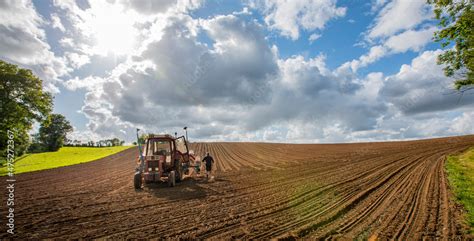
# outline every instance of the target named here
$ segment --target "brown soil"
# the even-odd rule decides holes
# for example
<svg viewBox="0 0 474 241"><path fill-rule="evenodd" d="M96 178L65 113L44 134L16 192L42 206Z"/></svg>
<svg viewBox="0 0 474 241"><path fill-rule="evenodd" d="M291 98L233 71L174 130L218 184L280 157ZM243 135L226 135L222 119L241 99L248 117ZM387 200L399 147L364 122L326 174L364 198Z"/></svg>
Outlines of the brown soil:
<svg viewBox="0 0 474 241"><path fill-rule="evenodd" d="M133 187L133 176L137 152L134 148L98 161L44 171L16 175L15 204L15 238L149 238L153 237L210 239L329 238L393 239L454 238L468 239L468 228L462 221L462 209L454 203L444 169L445 155L462 151L474 144L474 136L466 136L419 141L351 144L299 144L237 143L196 143L193 147L199 155L209 150L216 160L217 172L215 181L208 183L204 177L188 178L173 188L168 188L166 184L149 186L136 192ZM0 214L4 221L7 213L4 189ZM0 238L9 238L3 221ZM6 183L4 176L0 181Z"/></svg>

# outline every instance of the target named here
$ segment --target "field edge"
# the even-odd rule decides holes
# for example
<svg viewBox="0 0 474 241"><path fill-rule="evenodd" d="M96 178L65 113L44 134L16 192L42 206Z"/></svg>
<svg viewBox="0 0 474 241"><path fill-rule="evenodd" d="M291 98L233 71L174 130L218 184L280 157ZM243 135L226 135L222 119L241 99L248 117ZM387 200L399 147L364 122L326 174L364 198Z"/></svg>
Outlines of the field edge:
<svg viewBox="0 0 474 241"><path fill-rule="evenodd" d="M15 168L14 175L49 170L64 167L86 163L97 161L109 156L125 151L134 147L135 146L119 146L115 147L64 147L59 150L55 152L32 153L26 154L20 157L14 161ZM33 169L27 169L23 163L28 158L33 158L41 156L41 158L49 158L49 155L51 159L58 158L54 156L59 155L59 154L63 148L67 149L71 149L84 150L87 148L91 150L96 149L102 151L101 153L94 157L86 157L82 159L78 160L67 161L62 163L55 163L51 160L46 161L42 166L38 161L33 161L31 165L26 165L26 167L33 166ZM6 166L0 166L0 177L8 175L7 168ZM103 152L106 149L113 149L107 152ZM18 163L20 163L20 168L17 168ZM67 155L66 157L61 157L68 159ZM64 159L60 160L63 161Z"/></svg>
<svg viewBox="0 0 474 241"><path fill-rule="evenodd" d="M446 160L446 168L448 180L453 193L454 198L456 203L462 206L464 212L463 215L465 219L466 224L470 227L470 234L474 235L474 163L474 147L472 147L461 153L453 155L448 156Z"/></svg>

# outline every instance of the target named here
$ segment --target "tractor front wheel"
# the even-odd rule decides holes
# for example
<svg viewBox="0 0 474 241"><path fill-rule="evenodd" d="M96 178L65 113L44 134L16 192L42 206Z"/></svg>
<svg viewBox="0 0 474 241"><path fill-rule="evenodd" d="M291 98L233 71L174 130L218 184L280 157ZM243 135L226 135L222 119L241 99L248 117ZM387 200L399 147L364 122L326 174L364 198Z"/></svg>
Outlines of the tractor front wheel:
<svg viewBox="0 0 474 241"><path fill-rule="evenodd" d="M135 172L134 179L134 185L135 189L140 189L142 185L142 180L141 173L137 172L136 174Z"/></svg>
<svg viewBox="0 0 474 241"><path fill-rule="evenodd" d="M173 187L175 186L176 176L175 171L171 171L169 174L168 179L168 185L169 187Z"/></svg>

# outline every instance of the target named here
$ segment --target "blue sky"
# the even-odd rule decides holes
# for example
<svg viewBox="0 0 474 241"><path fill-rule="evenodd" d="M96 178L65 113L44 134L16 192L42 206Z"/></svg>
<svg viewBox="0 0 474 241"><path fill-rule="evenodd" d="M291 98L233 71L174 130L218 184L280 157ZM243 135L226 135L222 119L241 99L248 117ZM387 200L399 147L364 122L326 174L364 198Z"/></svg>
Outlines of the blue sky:
<svg viewBox="0 0 474 241"><path fill-rule="evenodd" d="M425 138L473 133L474 97L466 94L459 102L459 96L452 93L452 80L444 76L435 59L443 50L431 40L433 32L438 29L430 7L423 1L394 0L352 1L321 0L229 1L179 0L154 1L145 0L87 1L23 1L6 1L0 8L1 59L32 69L44 82L44 88L54 94L54 111L65 115L75 128L72 138L85 140L113 137L133 141L135 127L151 132L175 132L185 125L190 127L191 137L199 140L301 142L344 142Z"/></svg>

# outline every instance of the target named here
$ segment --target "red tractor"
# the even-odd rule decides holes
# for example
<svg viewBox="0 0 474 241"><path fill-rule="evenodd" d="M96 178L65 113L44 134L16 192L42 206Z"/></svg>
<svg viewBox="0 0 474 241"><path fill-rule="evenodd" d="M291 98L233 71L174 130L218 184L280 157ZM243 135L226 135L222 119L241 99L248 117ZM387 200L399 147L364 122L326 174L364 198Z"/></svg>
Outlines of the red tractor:
<svg viewBox="0 0 474 241"><path fill-rule="evenodd" d="M143 184L167 181L169 186L171 187L175 186L175 183L183 180L184 176L188 174L189 168L194 161L195 157L190 153L186 139L184 136L176 137L169 135L149 135L144 142L143 151L140 144L138 144L140 153L139 159L137 161L138 165L134 177L134 187L139 190Z"/></svg>

